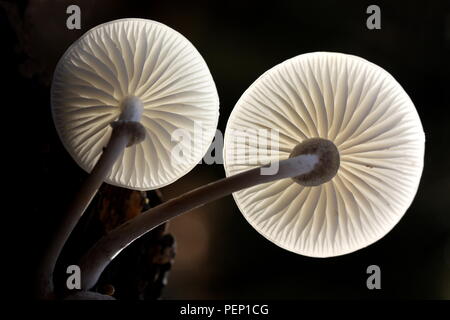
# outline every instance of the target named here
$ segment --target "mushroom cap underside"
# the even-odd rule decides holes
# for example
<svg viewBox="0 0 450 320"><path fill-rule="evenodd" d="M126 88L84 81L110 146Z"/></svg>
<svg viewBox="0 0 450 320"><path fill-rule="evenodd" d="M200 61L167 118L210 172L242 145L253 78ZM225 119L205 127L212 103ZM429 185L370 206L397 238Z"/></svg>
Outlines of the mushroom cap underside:
<svg viewBox="0 0 450 320"><path fill-rule="evenodd" d="M269 162L287 159L296 145L310 138L321 138L331 140L338 149L340 156L340 166L335 176L329 181L318 186L303 186L290 179L284 179L252 187L233 194L238 207L248 222L262 235L279 246L293 252L308 256L325 257L346 254L370 245L388 233L400 219L410 205L417 191L423 167L425 137L419 116L409 96L390 74L378 66L359 57L340 53L316 52L297 56L274 67L263 74L248 88L236 104L228 121L224 142L224 164L227 177Z"/></svg>
<svg viewBox="0 0 450 320"><path fill-rule="evenodd" d="M51 93L52 112L55 125L62 142L75 161L87 172L91 171L109 140L112 130L110 124L120 117L122 100L136 96L143 104L141 123L146 130L146 140L126 149L116 162L105 181L110 184L138 190L151 190L170 184L191 170L201 159L206 152L215 134L219 112L219 99L213 79L205 62L193 45L178 32L158 22L135 18L115 20L98 26L90 30L70 46L58 63L53 78ZM173 157L175 150L180 156Z"/></svg>

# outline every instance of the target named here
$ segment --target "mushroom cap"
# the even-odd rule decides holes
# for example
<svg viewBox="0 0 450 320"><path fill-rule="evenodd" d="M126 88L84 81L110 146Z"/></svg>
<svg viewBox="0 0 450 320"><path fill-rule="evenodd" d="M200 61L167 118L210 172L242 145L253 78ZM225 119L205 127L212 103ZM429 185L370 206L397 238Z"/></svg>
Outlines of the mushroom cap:
<svg viewBox="0 0 450 320"><path fill-rule="evenodd" d="M110 124L119 118L122 103L126 98L139 99L143 105L143 113L140 122L146 129L146 139L142 142L127 148L117 160L105 181L110 184L137 190L151 190L170 184L190 171L201 159L206 152L215 134L219 112L219 99L213 79L205 62L193 45L178 32L158 22L135 18L115 20L98 26L88 31L68 48L58 63L54 74L51 91L51 100L54 123L62 142L75 161L87 172L91 171L109 140L112 130ZM175 160L171 153L176 146L182 154L182 161ZM185 140L174 138L173 134L176 129L183 129Z"/></svg>
<svg viewBox="0 0 450 320"><path fill-rule="evenodd" d="M234 199L247 221L262 235L282 248L303 255L315 257L326 257L346 254L370 245L384 236L395 226L410 205L417 191L423 167L425 137L419 116L409 96L390 74L378 66L359 57L339 53L318 52L300 55L285 61L264 73L248 88L236 104L227 123L224 145L224 164L227 177L268 162L287 159L295 146L306 139L318 137L332 141L337 146L340 156L340 166L334 178L318 186L309 187L300 185L292 179L284 179L252 187L233 193ZM240 135L250 135L260 129L276 129L279 133L279 149L271 140L265 145L255 139L236 139ZM236 157L237 149L242 152ZM267 151L273 147L278 150Z"/></svg>

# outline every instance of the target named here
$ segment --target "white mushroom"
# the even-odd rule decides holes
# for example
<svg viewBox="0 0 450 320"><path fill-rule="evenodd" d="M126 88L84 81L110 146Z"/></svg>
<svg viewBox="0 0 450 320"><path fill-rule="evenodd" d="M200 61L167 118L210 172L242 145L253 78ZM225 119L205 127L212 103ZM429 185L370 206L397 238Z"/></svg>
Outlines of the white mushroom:
<svg viewBox="0 0 450 320"><path fill-rule="evenodd" d="M112 132L111 123L119 118L124 120L141 122L148 138L142 143L131 146L118 156L111 170L107 172L105 182L113 185L139 190L155 189L170 184L190 171L201 159L206 152L215 134L219 111L218 95L210 72L202 57L191 43L176 31L158 22L141 19L120 19L100 25L88 31L67 50L60 60L56 68L52 85L52 108L55 125L62 142L75 161L87 172L91 172L108 142ZM186 154L184 161L171 161L171 151L179 143L171 139L173 130L183 129L194 138L194 121L202 125L203 134L193 145L192 150L188 150L189 145L181 144Z"/></svg>
<svg viewBox="0 0 450 320"><path fill-rule="evenodd" d="M83 290L88 290L94 286L105 267L122 250L136 239L160 224L176 216L233 192L237 203L244 215L259 232L283 248L306 255L322 257L348 253L370 244L382 237L396 224L410 204L416 192L422 171L424 151L424 136L419 117L410 99L398 83L383 69L361 58L337 53L313 53L299 56L278 65L261 76L241 97L231 115L227 127L224 152L225 166L228 177L196 189L149 210L112 231L91 248L81 261ZM267 145L236 139L245 129L274 129L279 132L280 141L271 140ZM279 168L271 174L264 174L273 164ZM267 152L279 144L275 152Z"/></svg>
<svg viewBox="0 0 450 320"><path fill-rule="evenodd" d="M55 125L62 142L75 161L85 170L92 173L84 184L81 191L70 207L67 217L52 244L44 263L44 269L40 275L41 287L45 295L52 290L51 278L55 263L66 240L103 181L114 185L137 190L148 190L162 187L175 181L191 170L201 159L206 152L214 136L218 120L219 104L216 88L206 63L191 43L179 33L158 22L141 19L122 19L100 25L90 30L69 47L58 63L54 75L51 92L52 111ZM172 134L179 129L183 130L184 137L191 140L176 141ZM182 161L175 161L171 153L176 146L183 155Z"/></svg>
<svg viewBox="0 0 450 320"><path fill-rule="evenodd" d="M326 257L346 254L362 248L378 240L391 230L409 207L416 193L423 168L424 146L424 135L421 123L413 103L403 89L389 73L374 64L355 56L337 53L318 52L298 56L273 67L252 84L237 103L229 119L225 139L224 165L229 176L257 167L252 162L258 154L267 154L261 161L273 161L282 160L294 155L309 153L307 148L316 147L318 143L329 143L337 148L337 157L330 162L328 174L322 172L319 180L309 176L272 182L233 193L235 201L248 222L266 238L283 248L304 255L316 257ZM237 139L236 133L267 128L276 129L279 133L279 149L269 153L271 142L264 146ZM229 156L230 149L248 149L248 152L238 157Z"/></svg>

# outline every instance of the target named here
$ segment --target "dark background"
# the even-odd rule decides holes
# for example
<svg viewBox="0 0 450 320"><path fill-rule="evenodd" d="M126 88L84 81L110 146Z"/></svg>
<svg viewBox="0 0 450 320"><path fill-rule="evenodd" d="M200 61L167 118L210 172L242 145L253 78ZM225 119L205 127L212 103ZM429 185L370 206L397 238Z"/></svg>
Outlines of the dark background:
<svg viewBox="0 0 450 320"><path fill-rule="evenodd" d="M14 232L18 235L6 245L14 252L11 267L21 271L17 279L27 280L20 290L24 296L29 292L30 276L62 214L61 209L68 202L85 175L65 151L58 139L50 114L49 89L52 73L58 59L72 42L95 25L118 18L139 17L157 20L180 32L194 44L208 64L219 92L221 112L218 128L223 132L230 112L242 93L263 72L284 60L303 53L315 51L335 51L358 55L381 66L393 75L411 97L420 115L427 139L424 170L418 193L412 205L398 225L385 237L369 247L345 256L323 259L308 258L285 251L260 236L243 218L230 196L173 220L168 228L177 240L177 255L163 298L188 299L259 298L282 299L348 298L395 298L450 299L450 127L449 107L450 11L446 1L392 1L388 3L360 1L279 1L267 2L223 1L175 3L171 1L110 1L104 0L62 1L0 1L0 30L3 85L1 105L13 115L4 118L3 128L10 126L14 129L4 138L13 144L13 162L20 164L19 178L12 179L20 184L13 191L21 200L10 215L27 228ZM202 164L178 181L161 190L166 200L224 176L223 166ZM82 29L77 31L66 30L66 11L68 4L77 4L81 7ZM381 8L382 30L366 29L366 7L377 3ZM372 264L381 266L381 290L367 290L366 285L366 268Z"/></svg>

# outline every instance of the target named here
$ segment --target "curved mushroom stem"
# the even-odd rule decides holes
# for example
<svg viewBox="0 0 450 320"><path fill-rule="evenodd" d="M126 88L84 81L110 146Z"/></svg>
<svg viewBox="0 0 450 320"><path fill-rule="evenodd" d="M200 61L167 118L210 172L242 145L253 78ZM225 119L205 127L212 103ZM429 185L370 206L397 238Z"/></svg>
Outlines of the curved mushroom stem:
<svg viewBox="0 0 450 320"><path fill-rule="evenodd" d="M118 121L111 123L113 130L109 141L101 156L88 177L84 182L79 192L73 200L60 227L57 231L43 260L38 274L37 293L38 297L45 299L51 299L54 295L53 273L56 265L57 260L66 242L77 223L87 208L116 161L123 152L126 147L141 142L145 137L145 129L138 121L141 115L141 105L132 99L125 101L126 108L124 108Z"/></svg>
<svg viewBox="0 0 450 320"><path fill-rule="evenodd" d="M195 189L180 196L148 210L144 212L136 218L131 219L109 233L97 242L95 246L91 248L83 258L80 264L82 272L82 290L89 290L95 285L104 269L117 254L138 238L154 228L170 219L193 209L242 189L277 180L302 175L311 172L317 165L320 161L318 155L310 154L305 154L280 161L277 173L272 175L261 175L261 167L255 168L217 181Z"/></svg>

